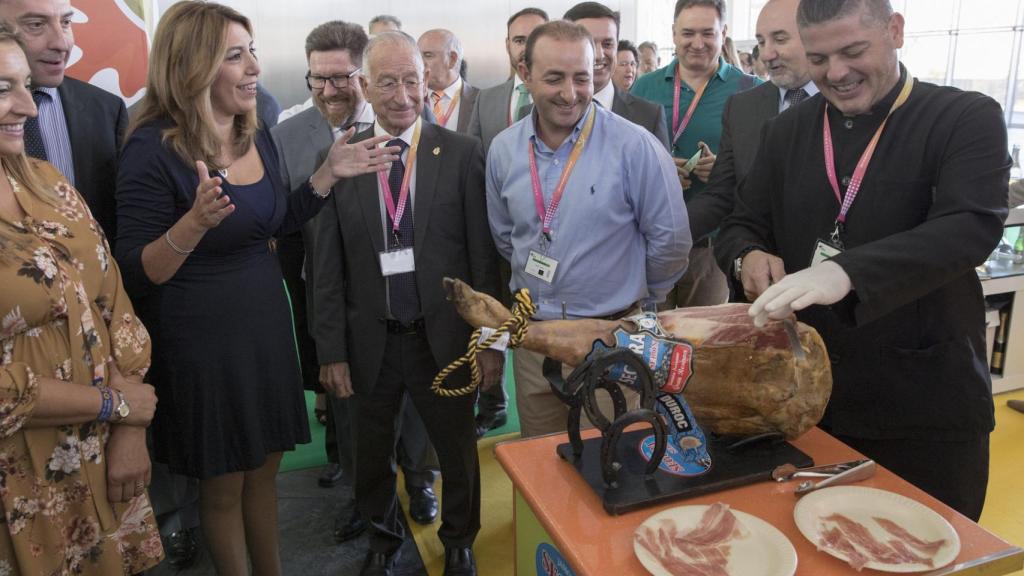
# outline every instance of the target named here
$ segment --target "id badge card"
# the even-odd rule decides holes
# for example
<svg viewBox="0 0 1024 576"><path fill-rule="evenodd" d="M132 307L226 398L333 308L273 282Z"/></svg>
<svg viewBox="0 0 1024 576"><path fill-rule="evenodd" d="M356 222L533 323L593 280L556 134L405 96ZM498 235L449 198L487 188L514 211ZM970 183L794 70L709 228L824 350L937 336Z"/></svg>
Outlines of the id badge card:
<svg viewBox="0 0 1024 576"><path fill-rule="evenodd" d="M815 245L811 261L811 266L815 265L830 259L835 256L841 253L842 249L830 242L823 239L818 239Z"/></svg>
<svg viewBox="0 0 1024 576"><path fill-rule="evenodd" d="M415 271L414 255L413 248L406 248L388 251L384 251L379 253L382 275L386 277L393 275L411 272Z"/></svg>
<svg viewBox="0 0 1024 576"><path fill-rule="evenodd" d="M550 284L553 280L558 265L558 261L531 249L525 268L526 274Z"/></svg>

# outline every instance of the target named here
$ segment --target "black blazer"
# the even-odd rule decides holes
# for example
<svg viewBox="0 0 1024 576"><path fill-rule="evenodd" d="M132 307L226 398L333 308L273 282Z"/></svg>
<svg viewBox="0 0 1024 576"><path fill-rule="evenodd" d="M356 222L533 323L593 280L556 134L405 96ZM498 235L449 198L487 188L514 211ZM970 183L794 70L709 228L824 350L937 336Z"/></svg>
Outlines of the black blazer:
<svg viewBox="0 0 1024 576"><path fill-rule="evenodd" d="M471 329L458 315L453 305L446 300L441 280L446 276L463 279L474 288L493 295L498 294L498 261L486 215L484 163L480 141L424 122L416 162L416 184L413 211L415 222L415 272L428 341L439 370L464 353ZM338 182L330 201L316 223L313 330L320 364L349 361L355 391L365 393L375 382L381 366L386 338L386 284L379 265L379 253L385 249L376 175L370 174ZM372 136L372 130L366 130L354 138L361 141ZM460 369L456 375L463 380L469 373Z"/></svg>
<svg viewBox="0 0 1024 576"><path fill-rule="evenodd" d="M722 221L733 209L737 189L742 183L754 162L760 140L760 134L763 124L779 114L779 88L771 82L766 82L750 90L735 93L726 101L722 116L722 130L719 151L707 186L702 193L695 196L687 205L693 239L697 242L718 229Z"/></svg>
<svg viewBox="0 0 1024 576"><path fill-rule="evenodd" d="M66 76L58 89L67 126L75 172L75 186L85 200L111 243L116 237L116 209L114 196L118 166L118 158L128 120L127 110L122 99L93 85Z"/></svg>

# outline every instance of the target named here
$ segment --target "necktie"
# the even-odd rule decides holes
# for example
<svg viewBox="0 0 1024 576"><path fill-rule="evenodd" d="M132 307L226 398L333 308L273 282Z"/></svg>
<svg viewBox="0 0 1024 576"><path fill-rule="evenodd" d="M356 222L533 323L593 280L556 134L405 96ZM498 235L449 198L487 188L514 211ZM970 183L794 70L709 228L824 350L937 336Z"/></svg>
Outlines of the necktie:
<svg viewBox="0 0 1024 576"><path fill-rule="evenodd" d="M24 127L24 141L25 153L31 157L44 160L48 160L40 128L38 116L33 118L27 118ZM38 91L33 91L32 96L38 110L43 98L48 97L45 93Z"/></svg>
<svg viewBox="0 0 1024 576"><path fill-rule="evenodd" d="M797 89L791 89L786 92L784 99L789 105L790 108L797 105L808 97L807 93L802 87Z"/></svg>
<svg viewBox="0 0 1024 576"><path fill-rule="evenodd" d="M389 304L391 313L395 319L404 324L409 324L420 315L420 306L415 271L389 276ZM412 248L414 244L413 209L412 201L408 201L399 223L398 238L392 232L393 222L389 214L388 223L387 246L389 250L404 248ZM388 179L393 201L396 207L399 201L401 185L405 175L405 164L400 160L392 163ZM395 139L388 142L387 146L397 146L401 148L399 157L408 145L400 139Z"/></svg>
<svg viewBox="0 0 1024 576"><path fill-rule="evenodd" d="M434 101L433 106L433 112L439 123L443 112L441 107L441 103L443 99L444 93L440 91L432 91L432 97Z"/></svg>
<svg viewBox="0 0 1024 576"><path fill-rule="evenodd" d="M514 117L515 117L515 120L520 120L525 114L524 108L530 104L530 95L525 84L521 84L515 89L518 93Z"/></svg>

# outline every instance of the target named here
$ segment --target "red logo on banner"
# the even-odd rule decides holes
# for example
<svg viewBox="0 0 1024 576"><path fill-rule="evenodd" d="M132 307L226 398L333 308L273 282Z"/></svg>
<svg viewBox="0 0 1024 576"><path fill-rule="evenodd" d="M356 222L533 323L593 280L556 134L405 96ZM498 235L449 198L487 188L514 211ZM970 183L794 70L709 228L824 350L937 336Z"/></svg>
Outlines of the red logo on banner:
<svg viewBox="0 0 1024 576"><path fill-rule="evenodd" d="M145 86L147 69L148 47L145 25L141 17L125 4L125 0L73 0L73 6L80 14L75 17L72 28L80 57L69 66L68 75L85 82L89 82L131 101L136 100Z"/></svg>
<svg viewBox="0 0 1024 576"><path fill-rule="evenodd" d="M682 393L692 373L692 356L693 352L691 347L685 344L676 344L673 350L669 363L669 369L667 378L661 390L675 394Z"/></svg>

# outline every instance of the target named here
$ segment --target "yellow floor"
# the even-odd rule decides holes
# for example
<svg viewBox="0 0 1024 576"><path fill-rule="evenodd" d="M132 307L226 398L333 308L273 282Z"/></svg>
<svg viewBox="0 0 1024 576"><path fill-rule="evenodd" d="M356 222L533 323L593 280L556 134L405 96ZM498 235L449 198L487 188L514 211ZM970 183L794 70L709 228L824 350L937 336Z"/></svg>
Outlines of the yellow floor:
<svg viewBox="0 0 1024 576"><path fill-rule="evenodd" d="M1024 391L1019 391L995 396L997 427L992 436L990 478L986 504L980 524L1003 539L1017 546L1024 547L1024 431L1024 414L1006 407L1007 399L1024 399ZM474 547L480 576L513 576L512 491L510 482L493 456L493 445L499 441L515 437L515 435L484 439L479 445L482 491L482 528ZM410 521L412 531L430 576L440 576L443 571L443 549L436 535L437 523L430 526L422 526ZM405 492L399 491L403 500L403 508L408 510ZM437 490L440 495L440 481ZM1015 574L1024 575L1023 571Z"/></svg>

